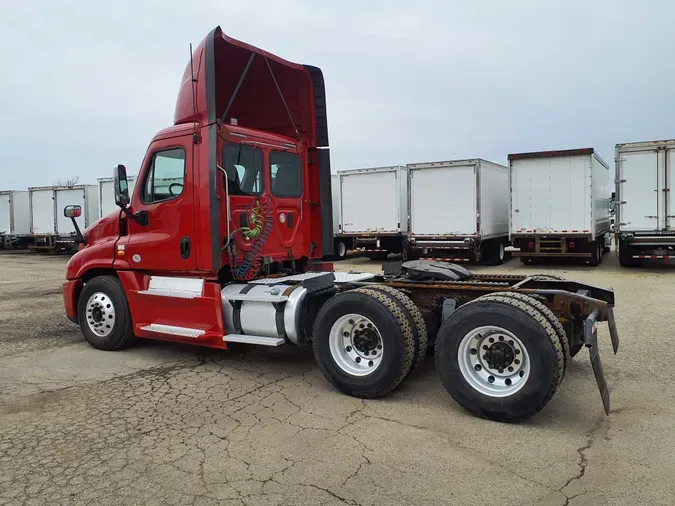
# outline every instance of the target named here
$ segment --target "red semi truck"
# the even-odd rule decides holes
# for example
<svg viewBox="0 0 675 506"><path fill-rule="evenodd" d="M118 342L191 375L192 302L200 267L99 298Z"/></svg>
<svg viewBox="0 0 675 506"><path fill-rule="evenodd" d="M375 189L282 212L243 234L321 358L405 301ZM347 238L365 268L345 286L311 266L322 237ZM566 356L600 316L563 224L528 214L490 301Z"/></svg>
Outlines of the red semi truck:
<svg viewBox="0 0 675 506"><path fill-rule="evenodd" d="M185 70L176 102L174 125L159 132L150 143L133 193L129 194L124 165L115 169L115 195L119 209L78 233L79 251L69 260L63 291L67 317L79 325L86 340L98 350L119 350L140 337L227 349L230 344L313 346L316 362L329 382L346 394L363 398L380 397L398 386L421 362L431 348L444 386L459 404L478 417L515 422L530 417L545 406L561 383L568 361L586 345L607 414L610 399L597 347L597 322L607 321L615 354L619 341L613 315L614 293L610 290L546 276L475 274L457 265L418 261L385 263L382 274L332 272L332 266L319 260L333 248L330 164L324 81L320 68L290 62L227 36L217 27L197 46ZM77 206L67 206L63 214L73 218L81 212Z"/></svg>

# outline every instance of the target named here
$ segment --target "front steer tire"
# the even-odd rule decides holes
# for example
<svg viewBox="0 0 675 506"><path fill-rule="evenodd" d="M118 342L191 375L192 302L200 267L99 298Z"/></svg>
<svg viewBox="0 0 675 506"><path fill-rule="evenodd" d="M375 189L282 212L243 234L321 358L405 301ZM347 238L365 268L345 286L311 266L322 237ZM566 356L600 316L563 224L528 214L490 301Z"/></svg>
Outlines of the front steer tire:
<svg viewBox="0 0 675 506"><path fill-rule="evenodd" d="M373 398L383 396L398 386L412 369L415 350L415 342L412 323L402 310L400 304L390 296L379 291L364 289L345 291L333 297L322 307L316 319L313 331L313 348L316 361L324 376L336 389L350 396L361 398ZM372 324L381 337L382 354L380 364L371 372L361 370L359 374L350 373L341 363L340 355L342 349L334 343L342 344L337 337L343 334L340 330L341 321L347 326L352 319L358 324L359 318L364 318ZM350 364L353 368L358 369L354 364ZM357 315L353 319L348 315ZM342 361L349 361L348 357Z"/></svg>
<svg viewBox="0 0 675 506"><path fill-rule="evenodd" d="M498 300L478 299L459 307L441 326L436 339L435 363L443 384L455 401L475 416L502 422L518 422L530 418L546 406L556 391L561 373L564 369L564 353L560 342L554 330L545 328L548 324L534 307L519 301L503 297ZM474 377L468 368L464 373L460 367L460 350L467 349L461 345L469 335L481 335L479 328L499 328L515 336L522 344L523 352L517 356L526 357L529 363L529 372L524 372L521 388L508 395L485 393L491 389L492 382L485 381L482 392L466 379Z"/></svg>
<svg viewBox="0 0 675 506"><path fill-rule="evenodd" d="M111 276L100 276L92 279L85 284L80 295L78 303L78 317L81 330L86 341L94 348L106 351L116 351L127 347L135 341L135 337L127 299L121 283L117 277Z"/></svg>

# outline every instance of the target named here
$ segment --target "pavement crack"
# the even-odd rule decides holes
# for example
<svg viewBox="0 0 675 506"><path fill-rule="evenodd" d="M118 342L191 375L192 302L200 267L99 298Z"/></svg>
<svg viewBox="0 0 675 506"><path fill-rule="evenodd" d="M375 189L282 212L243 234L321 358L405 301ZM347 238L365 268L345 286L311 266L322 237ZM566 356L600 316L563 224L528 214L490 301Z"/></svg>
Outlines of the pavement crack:
<svg viewBox="0 0 675 506"><path fill-rule="evenodd" d="M576 449L578 456L577 464L579 468L578 473L567 480L567 481L559 490L566 498L565 502L563 506L569 506L570 501L575 498L582 496L588 492L583 484L582 480L585 475L588 465L588 459L586 452L591 449L596 439L597 434L603 426L603 418L598 418L597 422L587 435L587 440L586 444ZM569 487L575 489L579 487L583 490L577 493L564 492ZM578 487L573 487L578 480Z"/></svg>

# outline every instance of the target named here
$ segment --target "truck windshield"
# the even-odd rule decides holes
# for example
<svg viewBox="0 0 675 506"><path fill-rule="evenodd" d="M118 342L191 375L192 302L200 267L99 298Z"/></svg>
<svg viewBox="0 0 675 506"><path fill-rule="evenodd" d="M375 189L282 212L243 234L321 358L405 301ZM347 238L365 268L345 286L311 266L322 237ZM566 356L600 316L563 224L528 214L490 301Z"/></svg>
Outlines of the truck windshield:
<svg viewBox="0 0 675 506"><path fill-rule="evenodd" d="M303 192L302 183L302 163L301 159L298 155L286 152L272 151L269 156L270 164L271 194L278 197L297 198L301 197Z"/></svg>
<svg viewBox="0 0 675 506"><path fill-rule="evenodd" d="M227 174L229 195L248 195L253 196L262 194L262 182L263 158L262 151L258 148L235 144L227 143L223 146L222 163L223 168Z"/></svg>

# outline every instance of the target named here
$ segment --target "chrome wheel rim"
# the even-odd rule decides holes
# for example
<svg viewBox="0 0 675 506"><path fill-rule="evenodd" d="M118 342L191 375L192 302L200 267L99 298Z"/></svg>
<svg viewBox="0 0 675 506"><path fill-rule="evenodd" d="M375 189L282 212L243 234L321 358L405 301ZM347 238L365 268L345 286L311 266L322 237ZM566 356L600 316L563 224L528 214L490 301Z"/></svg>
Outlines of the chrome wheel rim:
<svg viewBox="0 0 675 506"><path fill-rule="evenodd" d="M500 243L499 248L499 258L500 260L504 260L505 254L504 244L502 243Z"/></svg>
<svg viewBox="0 0 675 506"><path fill-rule="evenodd" d="M346 256L347 250L346 245L342 242L341 241L338 245L338 256L342 258L342 257Z"/></svg>
<svg viewBox="0 0 675 506"><path fill-rule="evenodd" d="M115 307L112 301L108 295L102 292L96 292L89 297L86 306L86 319L89 329L96 335L102 337L106 337L112 332L116 319Z"/></svg>
<svg viewBox="0 0 675 506"><path fill-rule="evenodd" d="M492 397L506 397L514 394L524 387L530 374L530 359L526 348L520 339L511 332L503 328L495 326L484 326L473 329L462 338L458 351L458 362L461 374L470 386L482 394Z"/></svg>
<svg viewBox="0 0 675 506"><path fill-rule="evenodd" d="M377 370L382 362L383 350L383 343L381 333L371 320L362 315L353 313L342 316L332 325L329 335L329 346L332 357L338 367L344 372L353 376L365 376L371 374Z"/></svg>

